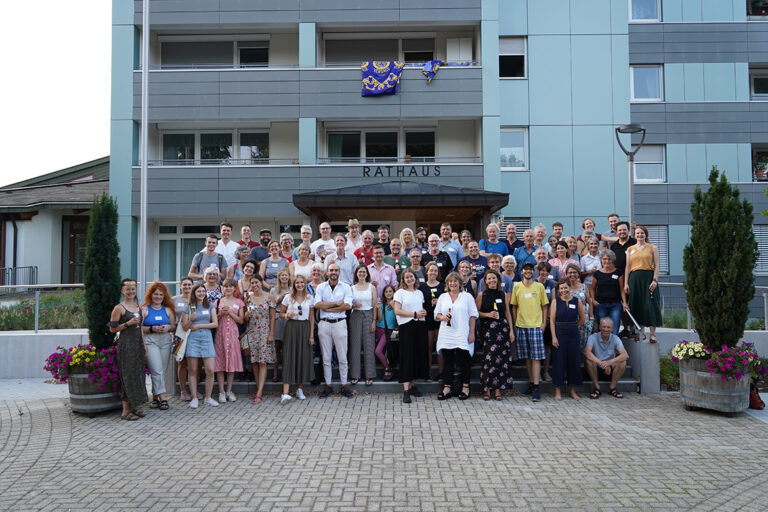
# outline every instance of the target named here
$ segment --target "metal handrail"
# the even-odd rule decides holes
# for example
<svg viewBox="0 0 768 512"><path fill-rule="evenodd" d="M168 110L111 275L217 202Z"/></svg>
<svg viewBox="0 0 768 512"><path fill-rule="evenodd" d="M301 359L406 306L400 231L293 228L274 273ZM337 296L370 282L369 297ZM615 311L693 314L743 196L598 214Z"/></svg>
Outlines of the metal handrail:
<svg viewBox="0 0 768 512"><path fill-rule="evenodd" d="M768 286L763 286L755 285L755 294L752 299L758 298L762 295L763 305L763 318L767 329L768 327ZM658 282L659 287L679 288L684 286L684 283L680 282ZM686 313L687 329L692 330L692 315L686 299ZM758 294L762 289L762 294L758 295Z"/></svg>
<svg viewBox="0 0 768 512"><path fill-rule="evenodd" d="M386 157L374 157L370 158L360 157L323 157L317 158L317 164L300 164L304 165L364 164L390 164L394 165L425 164L429 165L442 164L451 164L482 163L482 156L459 156L457 157L412 157L408 158ZM274 165L278 166L293 165L300 165L297 158L276 159L272 158L258 159L229 159L208 159L166 160L148 160L148 166L152 167L167 166L265 166Z"/></svg>

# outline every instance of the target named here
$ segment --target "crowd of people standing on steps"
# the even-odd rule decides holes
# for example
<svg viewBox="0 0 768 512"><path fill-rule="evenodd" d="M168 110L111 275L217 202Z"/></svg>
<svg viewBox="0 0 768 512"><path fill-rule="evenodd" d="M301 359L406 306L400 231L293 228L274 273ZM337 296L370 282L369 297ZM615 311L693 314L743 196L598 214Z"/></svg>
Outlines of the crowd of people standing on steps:
<svg viewBox="0 0 768 512"><path fill-rule="evenodd" d="M377 362L382 366L384 382L397 378L402 385L404 404L424 395L416 383L423 379L443 382L437 400L470 399L470 378L473 362L479 365L483 400L500 400L513 385L513 365L525 364L529 384L525 392L535 403L541 399L540 380L552 380L555 400L561 400L567 384L569 397L579 401L583 365L592 384L591 399L601 397L600 379L610 381L608 393L622 399L617 386L629 357L621 339L644 340L647 326L652 344L661 319L658 285L659 255L644 226L631 226L613 213L607 217L610 229L600 235L592 218L584 219L579 236L565 236L561 222L554 222L549 238L543 224L524 231L520 240L514 223L504 226L506 238L500 238L501 221L487 225L484 237L477 241L467 229L457 234L444 222L437 233L405 228L394 238L383 225L375 235L350 218L346 232L332 235L329 223L320 224L320 237L312 241L312 227L302 225L297 248L288 232L273 241L270 229L261 229L258 241L252 239L250 226L241 226L241 240L233 241L231 223L220 224L220 236L208 234L204 249L194 256L188 274L180 280L180 293L172 297L163 282L151 283L141 304L136 298L136 280L123 279L121 291L124 299L114 308L109 325L112 332L120 333L118 351L124 419L135 421L142 416L141 405L148 400L143 384L145 354L153 386L150 408L169 409L164 376L172 351L181 349L178 376L182 396L194 410L202 403L212 407L237 400L233 390L234 377L250 366L256 387L251 403L261 404L270 366L274 382L283 381L280 403L306 399L304 384L325 382L318 398L333 395L333 368L338 367L340 395L352 398L351 387L362 381L369 387L377 377ZM201 368L204 375L204 394L197 392ZM439 372L430 374L436 358Z"/></svg>

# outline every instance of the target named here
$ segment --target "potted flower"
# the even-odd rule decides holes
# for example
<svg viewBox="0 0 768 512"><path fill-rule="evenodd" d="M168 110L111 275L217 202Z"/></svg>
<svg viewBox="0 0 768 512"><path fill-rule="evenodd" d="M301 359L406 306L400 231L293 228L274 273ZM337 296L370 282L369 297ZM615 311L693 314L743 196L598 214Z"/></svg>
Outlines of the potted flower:
<svg viewBox="0 0 768 512"><path fill-rule="evenodd" d="M767 180L767 174L766 169L768 169L768 156L764 153L759 153L755 152L752 156L753 179L758 182Z"/></svg>
<svg viewBox="0 0 768 512"><path fill-rule="evenodd" d="M755 293L753 272L758 254L752 226L754 217L751 202L740 200L739 193L714 166L709 177L710 187L707 192L696 189L691 209L691 238L684 250L683 264L686 277L685 287L687 299L701 343L697 344L683 343L676 346L672 355L679 360L681 397L687 409L698 407L726 412L730 415L745 410L749 404L749 376L758 358L750 344L738 345L749 314L749 304Z"/></svg>
<svg viewBox="0 0 768 512"><path fill-rule="evenodd" d="M96 413L121 408L121 402L119 395L119 377L116 360L116 344L99 351L92 345L81 345L69 348L58 347L56 351L47 358L44 367L53 377L56 381L69 384L70 404L73 411L87 414L92 418Z"/></svg>

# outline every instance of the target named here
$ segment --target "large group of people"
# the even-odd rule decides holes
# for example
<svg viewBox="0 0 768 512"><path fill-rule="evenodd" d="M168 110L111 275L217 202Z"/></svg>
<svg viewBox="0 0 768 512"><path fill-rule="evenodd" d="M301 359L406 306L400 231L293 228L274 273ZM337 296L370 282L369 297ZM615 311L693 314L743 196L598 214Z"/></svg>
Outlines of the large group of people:
<svg viewBox="0 0 768 512"><path fill-rule="evenodd" d="M329 223L320 224L320 237L313 241L311 226L302 226L298 246L289 232L273 241L270 229L261 229L258 240L251 239L251 226L241 226L241 240L232 240L233 225L222 222L219 235L207 235L204 249L194 256L187 276L181 278L178 295L172 297L163 282L151 283L141 305L136 297L136 281L126 278L122 284L123 301L114 308L109 325L119 336L118 351L124 419L137 420L144 414L139 406L148 399L142 385L145 353L153 387L150 408L169 409L164 377L172 350L183 350L177 373L182 397L194 408L236 401L232 381L245 370L252 371L256 390L250 401L261 403L270 365L274 382L283 382L280 403L305 399L304 384L325 382L318 396L325 399L336 391L332 385L333 369L338 367L340 395L352 398L351 387L362 381L369 387L377 377L377 361L387 382L397 377L403 388L404 404L423 395L416 383L424 379L443 382L437 400L469 399L472 363L479 364L483 400L500 400L513 383L513 364L524 364L528 375L527 395L539 402L541 380L554 382L554 399L560 401L567 381L570 397L579 401L583 365L592 384L591 399L601 397L600 380L610 380L609 394L622 399L617 387L628 358L622 339L645 339L645 327L650 328L650 342L656 342L655 330L661 323L658 285L659 255L644 226L632 226L611 213L608 232L596 233L594 219L584 219L579 236L565 236L561 222L554 222L550 236L543 224L524 231L520 240L514 223L504 226L506 238L499 237L502 221L488 225L479 241L467 230L456 233L447 222L435 233L405 228L392 239L387 226L361 232L357 219L349 219L346 233L332 234ZM201 368L204 375L204 394L197 392Z"/></svg>

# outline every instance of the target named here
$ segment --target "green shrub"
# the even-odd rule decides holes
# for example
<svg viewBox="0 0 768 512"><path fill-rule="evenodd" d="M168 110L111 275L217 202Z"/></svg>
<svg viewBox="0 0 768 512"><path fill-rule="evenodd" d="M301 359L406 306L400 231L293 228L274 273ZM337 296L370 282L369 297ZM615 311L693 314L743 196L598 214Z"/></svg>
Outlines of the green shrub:
<svg viewBox="0 0 768 512"><path fill-rule="evenodd" d="M661 384L666 386L668 390L679 390L680 381L679 376L679 367L678 363L673 361L669 356L661 356L659 362Z"/></svg>
<svg viewBox="0 0 768 512"><path fill-rule="evenodd" d="M41 302L39 309L39 329L71 329L87 327L85 310L82 304L66 304L51 306ZM4 308L0 308L0 331L25 330L34 330L34 302L30 304L18 304Z"/></svg>
<svg viewBox="0 0 768 512"><path fill-rule="evenodd" d="M662 312L663 327L670 328L683 329L687 328L687 314L686 310L676 309L671 310Z"/></svg>
<svg viewBox="0 0 768 512"><path fill-rule="evenodd" d="M747 321L745 328L745 330L765 330L765 323L764 319L760 318L754 318Z"/></svg>

